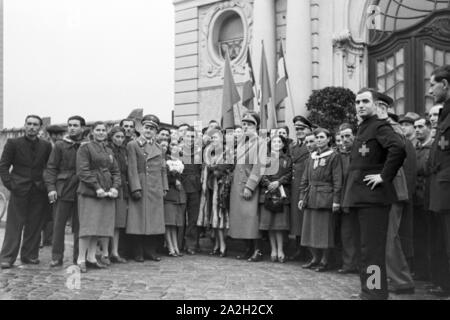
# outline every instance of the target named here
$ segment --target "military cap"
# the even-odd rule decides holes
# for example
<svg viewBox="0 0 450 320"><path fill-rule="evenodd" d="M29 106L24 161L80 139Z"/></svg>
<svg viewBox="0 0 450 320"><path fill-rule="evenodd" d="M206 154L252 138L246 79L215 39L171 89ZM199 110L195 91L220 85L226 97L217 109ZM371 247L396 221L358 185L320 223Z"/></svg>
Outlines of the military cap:
<svg viewBox="0 0 450 320"><path fill-rule="evenodd" d="M248 122L252 123L256 126L259 126L260 124L260 119L259 115L253 112L249 112L243 115L242 122Z"/></svg>
<svg viewBox="0 0 450 320"><path fill-rule="evenodd" d="M51 125L47 127L46 130L49 134L55 134L62 133L66 132L66 129L60 126L56 125Z"/></svg>
<svg viewBox="0 0 450 320"><path fill-rule="evenodd" d="M301 127L299 126L307 127L311 129L312 127L312 125L310 121L304 117L299 115L295 117L294 116L293 122L296 127Z"/></svg>
<svg viewBox="0 0 450 320"><path fill-rule="evenodd" d="M380 92L376 92L375 99L375 100L380 101L384 103L388 106L392 106L394 102L394 100L392 98L385 94Z"/></svg>
<svg viewBox="0 0 450 320"><path fill-rule="evenodd" d="M400 117L398 122L401 124L402 123L409 123L413 125L414 125L415 120L407 114L407 115L402 116Z"/></svg>
<svg viewBox="0 0 450 320"><path fill-rule="evenodd" d="M160 124L160 121L158 117L150 114L151 115L145 115L142 120L141 123L142 125L149 124L153 126L158 129Z"/></svg>

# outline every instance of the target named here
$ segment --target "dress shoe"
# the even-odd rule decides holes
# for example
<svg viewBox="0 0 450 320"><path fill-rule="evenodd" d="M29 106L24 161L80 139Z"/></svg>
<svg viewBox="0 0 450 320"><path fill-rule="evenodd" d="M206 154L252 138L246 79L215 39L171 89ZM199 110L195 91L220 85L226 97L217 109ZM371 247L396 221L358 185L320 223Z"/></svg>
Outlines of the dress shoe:
<svg viewBox="0 0 450 320"><path fill-rule="evenodd" d="M137 262L142 263L144 262L144 257L141 255L137 255L139 256L135 256L134 260Z"/></svg>
<svg viewBox="0 0 450 320"><path fill-rule="evenodd" d="M175 252L169 252L168 255L170 257L178 257L177 253Z"/></svg>
<svg viewBox="0 0 450 320"><path fill-rule="evenodd" d="M227 251L225 248L225 250L220 252L219 257L223 258L226 257L227 257Z"/></svg>
<svg viewBox="0 0 450 320"><path fill-rule="evenodd" d="M256 250L252 256L246 261L251 262L259 262L263 260L263 255L261 251L260 250Z"/></svg>
<svg viewBox="0 0 450 320"><path fill-rule="evenodd" d="M253 250L252 249L248 249L246 252L237 256L236 255L236 259L241 260L247 260L252 256L253 252Z"/></svg>
<svg viewBox="0 0 450 320"><path fill-rule="evenodd" d="M85 262L82 262L76 265L79 267L80 271L80 273L87 273L87 269L86 264Z"/></svg>
<svg viewBox="0 0 450 320"><path fill-rule="evenodd" d="M111 256L110 259L111 262L114 263L120 264L123 263L127 263L127 260L120 256Z"/></svg>
<svg viewBox="0 0 450 320"><path fill-rule="evenodd" d="M449 290L445 290L440 287L439 287L432 289L428 290L428 293L434 295L438 297L448 297L450 296L450 292Z"/></svg>
<svg viewBox="0 0 450 320"><path fill-rule="evenodd" d="M284 256L280 256L279 255L278 260L280 263L285 263L286 261L286 257Z"/></svg>
<svg viewBox="0 0 450 320"><path fill-rule="evenodd" d="M87 268L98 269L106 269L107 267L107 266L96 260L95 262L91 262L87 260L86 262L86 266Z"/></svg>
<svg viewBox="0 0 450 320"><path fill-rule="evenodd" d="M31 264L36 265L40 263L40 260L38 259L22 258L21 259L22 263L25 264Z"/></svg>
<svg viewBox="0 0 450 320"><path fill-rule="evenodd" d="M193 249L190 248L186 249L186 253L189 255L195 255L196 253L197 252Z"/></svg>
<svg viewBox="0 0 450 320"><path fill-rule="evenodd" d="M414 287L412 288L399 288L395 289L393 288L389 288L389 292L391 292L397 295L411 295L415 293L415 289Z"/></svg>
<svg viewBox="0 0 450 320"><path fill-rule="evenodd" d="M1 269L8 269L12 268L13 265L11 263L7 262L2 262L0 265Z"/></svg>
<svg viewBox="0 0 450 320"><path fill-rule="evenodd" d="M50 262L50 266L51 268L63 266L63 260L61 259L57 259L59 260L53 260Z"/></svg>
<svg viewBox="0 0 450 320"><path fill-rule="evenodd" d="M153 255L149 255L147 258L149 259L147 260L155 261L157 262L161 261L161 258L157 256Z"/></svg>
<svg viewBox="0 0 450 320"><path fill-rule="evenodd" d="M177 254L177 257L181 257L184 255L180 252L178 251L174 252Z"/></svg>
<svg viewBox="0 0 450 320"><path fill-rule="evenodd" d="M278 257L275 255L271 255L271 259L270 257L271 262L277 262L278 261Z"/></svg>
<svg viewBox="0 0 450 320"><path fill-rule="evenodd" d="M342 268L337 271L340 274L358 274L359 272L355 269L350 269Z"/></svg>
<svg viewBox="0 0 450 320"><path fill-rule="evenodd" d="M330 268L329 264L324 264L320 263L315 270L317 272L325 272L330 270Z"/></svg>
<svg viewBox="0 0 450 320"><path fill-rule="evenodd" d="M217 249L213 249L209 254L210 256L214 256L219 255L220 251L218 248Z"/></svg>
<svg viewBox="0 0 450 320"><path fill-rule="evenodd" d="M311 269L316 267L320 264L317 262L310 261L310 262L304 265L302 265L302 268L305 269Z"/></svg>
<svg viewBox="0 0 450 320"><path fill-rule="evenodd" d="M100 263L104 265L109 266L111 265L111 262L109 258L105 256L101 256L100 259L98 259Z"/></svg>

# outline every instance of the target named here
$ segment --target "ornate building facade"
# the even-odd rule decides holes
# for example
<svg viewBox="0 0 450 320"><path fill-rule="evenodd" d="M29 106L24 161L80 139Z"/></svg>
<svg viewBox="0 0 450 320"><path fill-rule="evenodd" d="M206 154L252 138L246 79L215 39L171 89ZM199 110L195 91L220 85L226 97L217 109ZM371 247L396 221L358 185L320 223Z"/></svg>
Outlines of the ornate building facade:
<svg viewBox="0 0 450 320"><path fill-rule="evenodd" d="M246 78L246 56L249 49L252 57L254 72L258 83L262 41L265 49L273 89L276 79L279 42L283 41L291 91L292 108L282 107L278 110L277 119L280 124L290 124L294 114L307 114L305 104L312 90L330 86L342 86L355 91L365 86L377 88L395 98L397 111L401 114L410 111L423 113L432 106L433 100L426 94L431 72L437 66L450 63L450 0L220 0L173 0L176 20L175 53L175 123L201 121L206 122L211 119L220 119L222 95L224 53L227 49L230 54L235 81L240 89Z"/></svg>

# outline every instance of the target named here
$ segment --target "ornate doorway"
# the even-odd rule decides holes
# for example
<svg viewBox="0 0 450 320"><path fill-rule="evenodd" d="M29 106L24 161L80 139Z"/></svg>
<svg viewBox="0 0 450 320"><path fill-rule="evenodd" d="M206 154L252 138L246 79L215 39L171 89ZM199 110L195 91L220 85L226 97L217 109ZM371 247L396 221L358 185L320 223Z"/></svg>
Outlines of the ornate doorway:
<svg viewBox="0 0 450 320"><path fill-rule="evenodd" d="M437 67L446 64L450 64L450 6L449 1L421 1L404 1L373 1L381 7L382 20L381 27L370 32L370 43L368 47L369 57L369 85L389 95L396 101L396 114L403 114L411 111L421 114L429 110L433 105L433 99L427 94L429 86L431 72ZM412 3L430 6L427 8L412 8ZM393 9L392 5L398 5Z"/></svg>

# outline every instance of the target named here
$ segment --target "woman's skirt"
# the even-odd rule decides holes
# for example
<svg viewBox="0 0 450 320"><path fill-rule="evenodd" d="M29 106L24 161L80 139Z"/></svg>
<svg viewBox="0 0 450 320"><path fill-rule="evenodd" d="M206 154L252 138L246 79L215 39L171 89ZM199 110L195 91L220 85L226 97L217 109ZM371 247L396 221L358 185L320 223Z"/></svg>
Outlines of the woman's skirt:
<svg viewBox="0 0 450 320"><path fill-rule="evenodd" d="M165 224L166 226L170 226L183 227L185 224L185 215L186 205L184 204L178 204L169 202L165 202L164 205L164 214Z"/></svg>
<svg viewBox="0 0 450 320"><path fill-rule="evenodd" d="M79 233L79 237L95 236L102 237L113 237L114 233L116 208L114 199L106 198L101 199L79 195L78 198L78 211L80 227Z"/></svg>
<svg viewBox="0 0 450 320"><path fill-rule="evenodd" d="M320 249L326 249L335 247L334 237L335 227L335 223L333 214L331 210L323 209L313 209L305 208L304 213L302 231L301 245L313 248Z"/></svg>
<svg viewBox="0 0 450 320"><path fill-rule="evenodd" d="M259 226L260 230L279 231L288 231L290 228L290 208L288 205L284 205L284 210L281 212L274 213L269 210L265 208L264 204L260 204L259 208L260 212L260 224Z"/></svg>

